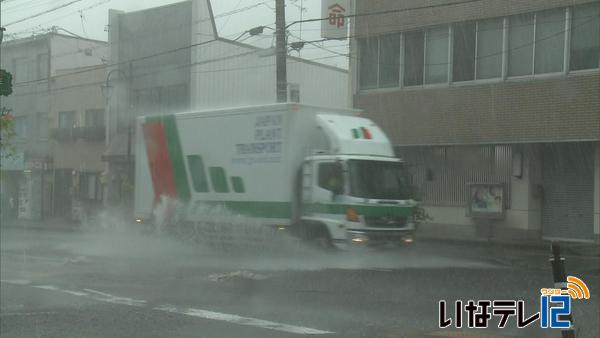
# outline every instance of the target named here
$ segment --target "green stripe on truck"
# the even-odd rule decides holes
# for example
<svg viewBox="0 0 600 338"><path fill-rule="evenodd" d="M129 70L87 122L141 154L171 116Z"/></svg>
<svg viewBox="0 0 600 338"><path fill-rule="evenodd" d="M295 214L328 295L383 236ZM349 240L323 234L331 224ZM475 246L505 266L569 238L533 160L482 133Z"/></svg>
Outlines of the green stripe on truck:
<svg viewBox="0 0 600 338"><path fill-rule="evenodd" d="M348 208L353 208L360 216L404 216L408 217L412 215L413 211L413 206L402 206L396 205L392 206L388 205L361 205L339 204L322 204L319 203L315 204L310 204L305 206L305 212L313 213L334 214L345 214Z"/></svg>
<svg viewBox="0 0 600 338"><path fill-rule="evenodd" d="M247 216L269 218L291 218L291 203L287 202L256 202L234 201L196 201L194 205L206 205L212 207L220 206L225 208L235 214Z"/></svg>
<svg viewBox="0 0 600 338"><path fill-rule="evenodd" d="M190 174L195 192L209 192L207 176L206 170L204 165L203 158L199 155L188 155L187 157Z"/></svg>

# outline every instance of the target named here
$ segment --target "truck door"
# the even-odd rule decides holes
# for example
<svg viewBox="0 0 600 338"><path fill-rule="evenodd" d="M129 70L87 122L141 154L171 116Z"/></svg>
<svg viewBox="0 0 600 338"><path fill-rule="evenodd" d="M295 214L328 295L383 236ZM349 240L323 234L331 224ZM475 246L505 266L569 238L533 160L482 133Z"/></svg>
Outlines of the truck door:
<svg viewBox="0 0 600 338"><path fill-rule="evenodd" d="M345 190L344 185L345 187L344 171L341 162L337 161L321 161L315 162L315 166L317 175L315 175L313 195L313 203L323 203L327 204L335 202L339 196L343 195Z"/></svg>

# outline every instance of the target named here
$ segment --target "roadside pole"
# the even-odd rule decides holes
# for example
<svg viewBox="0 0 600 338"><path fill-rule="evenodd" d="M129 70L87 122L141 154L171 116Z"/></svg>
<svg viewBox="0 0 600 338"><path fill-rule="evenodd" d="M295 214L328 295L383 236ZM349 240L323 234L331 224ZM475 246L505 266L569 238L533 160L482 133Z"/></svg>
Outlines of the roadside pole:
<svg viewBox="0 0 600 338"><path fill-rule="evenodd" d="M560 246L557 242L552 242L551 247L552 256L549 260L552 267L554 284L555 288L563 290L567 290L567 280L564 263L565 263L565 258L560 256ZM570 327L566 329L561 330L562 338L575 338L575 329L573 321L572 314L561 316L561 320L568 320L570 323Z"/></svg>
<svg viewBox="0 0 600 338"><path fill-rule="evenodd" d="M276 0L276 74L276 95L278 103L287 102L287 52L285 14L285 0Z"/></svg>

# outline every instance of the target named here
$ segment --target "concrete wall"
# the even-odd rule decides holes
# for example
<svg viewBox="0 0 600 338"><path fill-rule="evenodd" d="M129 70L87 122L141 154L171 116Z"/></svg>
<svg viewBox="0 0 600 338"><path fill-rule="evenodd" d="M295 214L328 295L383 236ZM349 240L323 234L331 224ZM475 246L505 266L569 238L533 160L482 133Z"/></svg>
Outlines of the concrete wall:
<svg viewBox="0 0 600 338"><path fill-rule="evenodd" d="M523 236L538 238L541 230L541 207L542 199L539 188L542 182L541 169L541 152L538 145L528 144L512 145L513 164L521 161L521 176L511 175L509 184L510 194L510 206L505 211L504 219L492 221L497 231L501 231L508 235L512 233L519 233ZM432 222L441 226L467 233L474 234L477 221L469 216L466 206L425 205L424 206L428 214L433 218Z"/></svg>
<svg viewBox="0 0 600 338"><path fill-rule="evenodd" d="M107 48L106 42L102 41L83 39L69 36L59 35L52 35L50 39L50 53L52 60L50 70L50 77L58 74L61 70L101 65L108 61Z"/></svg>
<svg viewBox="0 0 600 338"><path fill-rule="evenodd" d="M252 46L237 43L226 40L219 40L201 47L198 51L194 67L192 71L193 80L192 105L193 109L207 109L211 108L276 103L275 58L272 50L259 49ZM347 89L348 73L344 70L303 60L298 58L289 57L287 63L288 83L299 86L301 103L330 107L348 107L350 103Z"/></svg>
<svg viewBox="0 0 600 338"><path fill-rule="evenodd" d="M138 111L135 106L136 99L136 91L141 90L177 85L186 85L189 89L190 69L190 45L192 41L190 27L192 23L192 6L191 1L187 1L150 9L127 13L111 10L109 14L109 51L111 67L107 68L107 77L110 73L110 84L113 89L110 94L109 125L109 137L116 132L117 123L123 126L127 125L138 114L151 114L151 111ZM185 99L185 106L189 106L189 95Z"/></svg>
<svg viewBox="0 0 600 338"><path fill-rule="evenodd" d="M588 74L581 74L529 81L508 81L490 84L467 85L425 89L385 90L361 93L355 96L355 107L367 110L369 116L382 126L395 144L408 145L499 143L560 141L581 140L600 140L600 72Z"/></svg>

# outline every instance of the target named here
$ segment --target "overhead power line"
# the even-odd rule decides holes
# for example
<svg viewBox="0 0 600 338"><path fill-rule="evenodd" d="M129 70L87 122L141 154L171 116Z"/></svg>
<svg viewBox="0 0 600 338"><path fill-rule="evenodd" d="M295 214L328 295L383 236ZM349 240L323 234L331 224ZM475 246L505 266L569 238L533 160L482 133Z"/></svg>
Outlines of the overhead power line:
<svg viewBox="0 0 600 338"><path fill-rule="evenodd" d="M370 16L379 15L386 15L404 12L418 10L435 8L453 6L478 2L485 0L463 0L463 1L431 5L416 7L398 9L373 12L353 14L344 16L347 18L353 18ZM329 16L324 18L317 18L301 20L294 21L287 25L286 24L286 29L293 25L299 23L313 22L329 20Z"/></svg>
<svg viewBox="0 0 600 338"><path fill-rule="evenodd" d="M108 67L112 67L124 64L171 53L182 50L189 49L189 48L203 45L220 40L216 39L214 40L210 40L199 43L164 51L128 60L106 65L100 65L97 67L87 69L75 72L57 75L53 77L53 78L91 71L101 68ZM534 44L537 42L553 38L558 35L563 34L577 27L577 26L573 26L541 39L508 49L508 51L520 49ZM331 52L337 54L334 56L312 59L312 61L321 59L342 56L359 60L359 58L331 51ZM38 80L35 80L19 82L18 84L36 83L37 82L46 81L46 79L42 79ZM500 52L480 57L479 59L496 56L505 52L504 50ZM594 16L592 19L583 22L578 26L582 26L587 24L593 20L595 20ZM326 40L316 40L312 41L304 41L307 43L315 43L324 41ZM362 37L358 35L349 35L344 38L349 38ZM447 65L449 62L444 63L434 64L427 64L430 65ZM311 59L307 59L307 61L311 61ZM478 1L482 0L475 0Z"/></svg>
<svg viewBox="0 0 600 338"><path fill-rule="evenodd" d="M9 23L5 25L5 27L31 19L51 12L58 10L78 2L84 1L82 0L73 0L73 1L66 3L62 5L58 6L52 8L35 14Z"/></svg>

